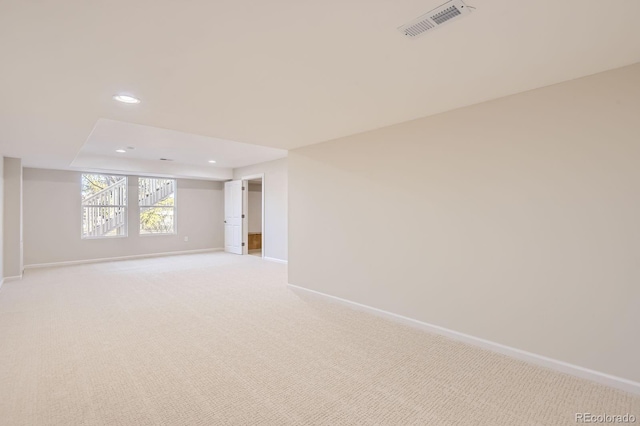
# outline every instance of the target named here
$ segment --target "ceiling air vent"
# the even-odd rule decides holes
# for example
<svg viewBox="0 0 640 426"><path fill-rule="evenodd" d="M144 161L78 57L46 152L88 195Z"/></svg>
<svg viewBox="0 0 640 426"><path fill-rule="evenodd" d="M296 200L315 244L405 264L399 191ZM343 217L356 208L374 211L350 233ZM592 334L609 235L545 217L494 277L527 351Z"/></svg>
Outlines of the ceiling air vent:
<svg viewBox="0 0 640 426"><path fill-rule="evenodd" d="M450 1L432 10L421 16L398 28L407 38L413 39L448 22L455 20L471 12L473 7L468 6L461 0L450 0Z"/></svg>
<svg viewBox="0 0 640 426"><path fill-rule="evenodd" d="M160 158L160 161L173 161L173 159L164 158Z"/></svg>

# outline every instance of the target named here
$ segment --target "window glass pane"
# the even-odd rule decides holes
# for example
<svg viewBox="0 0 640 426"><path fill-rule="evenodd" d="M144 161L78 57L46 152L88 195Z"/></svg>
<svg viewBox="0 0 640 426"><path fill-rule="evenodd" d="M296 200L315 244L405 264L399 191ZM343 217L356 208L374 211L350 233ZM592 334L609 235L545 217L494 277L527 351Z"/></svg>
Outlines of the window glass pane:
<svg viewBox="0 0 640 426"><path fill-rule="evenodd" d="M174 207L140 207L140 234L150 234L173 233L175 232L174 223Z"/></svg>
<svg viewBox="0 0 640 426"><path fill-rule="evenodd" d="M83 207L83 237L101 237L122 236L126 235L126 207Z"/></svg>
<svg viewBox="0 0 640 426"><path fill-rule="evenodd" d="M173 206L175 201L174 196L175 180L171 179L147 178L139 178L139 206Z"/></svg>
<svg viewBox="0 0 640 426"><path fill-rule="evenodd" d="M126 205L126 177L120 176L93 174L82 174L82 205Z"/></svg>
<svg viewBox="0 0 640 426"><path fill-rule="evenodd" d="M81 180L82 218L82 238L95 238L119 236L125 236L127 232L127 182L126 177L121 176L94 174L83 174Z"/></svg>

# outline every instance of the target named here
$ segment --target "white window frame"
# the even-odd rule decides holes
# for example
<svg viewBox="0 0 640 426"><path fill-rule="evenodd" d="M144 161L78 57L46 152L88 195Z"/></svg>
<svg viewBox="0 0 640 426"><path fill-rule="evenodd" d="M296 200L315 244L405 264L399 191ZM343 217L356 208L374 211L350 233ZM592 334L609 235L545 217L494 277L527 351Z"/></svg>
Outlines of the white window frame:
<svg viewBox="0 0 640 426"><path fill-rule="evenodd" d="M174 236L178 234L178 192L177 187L178 183L177 178L153 176L139 176L137 184L138 192L138 229L139 235L143 237L152 236ZM144 205L140 204L140 179L154 179L173 180L173 196L174 202L173 206L164 206ZM173 232L143 233L141 220L142 218L142 208L151 207L173 208Z"/></svg>
<svg viewBox="0 0 640 426"><path fill-rule="evenodd" d="M81 239L87 240L94 239L101 239L124 238L128 238L128 213L129 215L128 206L129 199L128 188L128 177L123 175L102 173L93 173L83 172L80 176L81 183L80 184L81 189L80 200L80 233ZM124 182L125 204L103 205L87 205L82 198L82 181L85 175L117 176L123 178ZM122 208L124 212L123 216L124 218L124 225L123 223L124 233L121 235L85 235L85 227L84 218L85 208L89 207L94 207L98 208L102 207L107 208Z"/></svg>

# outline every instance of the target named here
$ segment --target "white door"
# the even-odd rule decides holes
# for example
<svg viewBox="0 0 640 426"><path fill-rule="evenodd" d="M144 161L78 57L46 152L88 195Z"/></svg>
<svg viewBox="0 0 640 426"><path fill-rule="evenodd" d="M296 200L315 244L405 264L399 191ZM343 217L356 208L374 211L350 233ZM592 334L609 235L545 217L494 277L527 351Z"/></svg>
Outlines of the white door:
<svg viewBox="0 0 640 426"><path fill-rule="evenodd" d="M234 181L225 182L225 251L237 254L247 254L248 248L246 244L248 231L246 224L247 194L246 185L245 181L238 180Z"/></svg>

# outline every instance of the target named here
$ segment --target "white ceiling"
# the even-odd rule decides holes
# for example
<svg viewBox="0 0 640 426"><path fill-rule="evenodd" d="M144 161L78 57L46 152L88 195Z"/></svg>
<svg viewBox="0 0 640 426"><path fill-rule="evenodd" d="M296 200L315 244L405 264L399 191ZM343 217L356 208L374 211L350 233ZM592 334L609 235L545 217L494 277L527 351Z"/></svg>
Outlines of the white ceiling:
<svg viewBox="0 0 640 426"><path fill-rule="evenodd" d="M414 41L405 39L395 28L439 5L443 0L396 0L340 1L278 0L106 1L69 0L62 2L2 0L0 10L0 154L23 158L26 166L68 168L100 118L138 124L228 140L289 149L396 123L638 62L640 58L640 0L527 0L467 0L478 9L474 13ZM140 105L123 105L111 100L113 93L130 92L143 100Z"/></svg>
<svg viewBox="0 0 640 426"><path fill-rule="evenodd" d="M104 119L99 119L82 148L71 164L72 169L168 175L182 177L217 179L232 179L232 169L245 166L286 157L287 150L243 143L136 124ZM123 150L127 152L120 153L116 150ZM212 159L216 164L208 163Z"/></svg>

